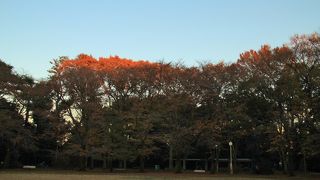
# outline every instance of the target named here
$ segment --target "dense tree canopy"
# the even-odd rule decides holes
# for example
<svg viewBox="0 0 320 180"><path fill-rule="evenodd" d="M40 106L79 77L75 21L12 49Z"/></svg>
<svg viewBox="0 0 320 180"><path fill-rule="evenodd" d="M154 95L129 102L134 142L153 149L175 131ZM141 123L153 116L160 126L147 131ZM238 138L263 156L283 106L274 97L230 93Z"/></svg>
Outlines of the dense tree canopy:
<svg viewBox="0 0 320 180"><path fill-rule="evenodd" d="M320 156L319 145L320 133L320 37L317 33L309 35L295 35L289 44L273 48L265 44L258 50L250 50L242 53L236 62L229 64L221 62L216 64L204 63L196 67L186 67L180 64L160 62L136 61L115 56L97 59L90 55L80 54L75 58L61 57L53 61L48 80L38 82L29 76L16 74L10 65L0 60L0 159L5 167L16 167L22 164L35 164L43 166L90 168L97 166L96 160L101 160L102 167L112 169L118 161L123 168L139 166L140 171L155 164L172 169L174 164L178 172L185 168L185 158L196 158L210 161L212 172L219 170L219 158L229 158L229 141L233 142L234 165L239 172L244 167L236 158L247 158L251 160L252 168L257 173L270 172L276 169L291 174L296 170L320 170L316 163Z"/></svg>

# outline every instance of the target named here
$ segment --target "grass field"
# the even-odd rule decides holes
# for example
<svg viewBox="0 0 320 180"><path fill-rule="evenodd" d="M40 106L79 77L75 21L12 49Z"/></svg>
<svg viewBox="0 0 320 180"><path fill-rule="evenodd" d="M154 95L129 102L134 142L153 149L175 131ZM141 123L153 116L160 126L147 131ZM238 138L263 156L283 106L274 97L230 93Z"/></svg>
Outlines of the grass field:
<svg viewBox="0 0 320 180"><path fill-rule="evenodd" d="M301 176L289 177L282 175L259 176L257 175L236 175L232 176L228 175L218 175L204 174L186 173L178 174L166 172L160 172L156 173L152 172L142 173L113 173L93 172L89 171L85 172L72 171L42 170L0 170L0 180L120 180L124 179L143 180L168 180L179 179L190 180L194 179L205 180L230 180L234 179L239 180L258 180L281 179L285 180L294 179L300 180L305 179L320 179L320 176L316 175Z"/></svg>

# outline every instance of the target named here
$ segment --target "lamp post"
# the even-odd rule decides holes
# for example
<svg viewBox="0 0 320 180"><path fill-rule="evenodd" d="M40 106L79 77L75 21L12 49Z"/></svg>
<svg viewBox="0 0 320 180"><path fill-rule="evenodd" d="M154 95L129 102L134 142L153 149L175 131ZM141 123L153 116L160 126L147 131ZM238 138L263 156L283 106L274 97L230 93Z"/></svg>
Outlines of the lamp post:
<svg viewBox="0 0 320 180"><path fill-rule="evenodd" d="M233 144L230 140L229 144L230 150L230 173L232 176L233 172L233 165L232 160L233 162L232 158L233 160L232 155L232 146Z"/></svg>

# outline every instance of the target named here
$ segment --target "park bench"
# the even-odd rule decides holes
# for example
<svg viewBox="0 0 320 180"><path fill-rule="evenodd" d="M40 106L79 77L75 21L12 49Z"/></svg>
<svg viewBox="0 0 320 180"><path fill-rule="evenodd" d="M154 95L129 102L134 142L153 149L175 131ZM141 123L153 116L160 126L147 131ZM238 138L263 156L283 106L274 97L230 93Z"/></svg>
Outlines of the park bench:
<svg viewBox="0 0 320 180"><path fill-rule="evenodd" d="M26 169L35 169L36 167L37 166L25 165L21 168Z"/></svg>
<svg viewBox="0 0 320 180"><path fill-rule="evenodd" d="M199 173L205 173L205 170L194 170L194 172Z"/></svg>

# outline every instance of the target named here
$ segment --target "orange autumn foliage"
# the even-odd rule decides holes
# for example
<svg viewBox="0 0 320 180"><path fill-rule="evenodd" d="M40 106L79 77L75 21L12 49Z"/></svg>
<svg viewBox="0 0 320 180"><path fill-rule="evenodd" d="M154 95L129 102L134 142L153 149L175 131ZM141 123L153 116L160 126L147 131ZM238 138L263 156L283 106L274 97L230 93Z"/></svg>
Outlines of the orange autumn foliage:
<svg viewBox="0 0 320 180"><path fill-rule="evenodd" d="M252 62L256 62L260 60L261 60L261 58L270 56L271 54L271 49L269 45L263 45L259 51L252 50L248 51L245 52L240 54L240 60L250 60Z"/></svg>
<svg viewBox="0 0 320 180"><path fill-rule="evenodd" d="M79 54L76 58L72 59L64 60L60 65L58 70L62 72L70 68L85 68L102 72L109 73L113 71L121 69L124 70L128 70L134 68L153 67L155 67L159 64L155 63L152 63L148 61L142 61L144 60L135 61L130 59L122 58L118 57L120 56L111 56L106 58L101 56L98 60L90 55L83 54Z"/></svg>
<svg viewBox="0 0 320 180"><path fill-rule="evenodd" d="M270 61L274 60L279 59L279 56L287 55L291 53L291 52L290 48L286 46L278 47L277 47L273 49L268 45L264 45L257 51L253 50L247 51L243 53L240 54L240 59L237 61L240 63L244 63L255 64L260 62L261 61Z"/></svg>

